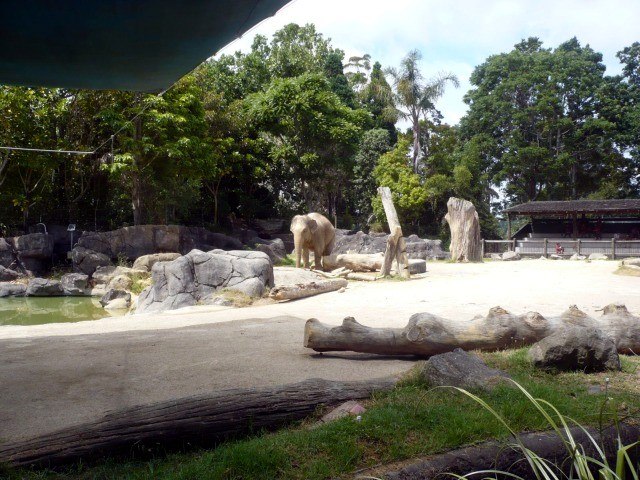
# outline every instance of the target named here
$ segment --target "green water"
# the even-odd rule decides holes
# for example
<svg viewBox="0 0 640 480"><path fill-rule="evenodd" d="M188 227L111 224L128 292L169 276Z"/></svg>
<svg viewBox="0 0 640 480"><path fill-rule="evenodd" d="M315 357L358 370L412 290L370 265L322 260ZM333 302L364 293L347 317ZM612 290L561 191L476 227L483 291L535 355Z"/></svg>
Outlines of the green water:
<svg viewBox="0 0 640 480"><path fill-rule="evenodd" d="M0 298L0 326L7 325L35 325L51 323L74 322L97 319L111 316L109 312L105 311L100 305L97 299L86 297L28 297L18 298L11 297L7 298Z"/></svg>

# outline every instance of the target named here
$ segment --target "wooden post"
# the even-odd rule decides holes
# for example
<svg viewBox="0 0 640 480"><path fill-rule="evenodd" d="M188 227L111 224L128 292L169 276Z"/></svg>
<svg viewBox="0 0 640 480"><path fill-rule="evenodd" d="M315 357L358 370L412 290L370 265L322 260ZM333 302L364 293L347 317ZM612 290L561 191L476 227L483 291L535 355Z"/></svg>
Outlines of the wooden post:
<svg viewBox="0 0 640 480"><path fill-rule="evenodd" d="M611 256L613 260L615 260L616 254L616 240L614 236L611 240Z"/></svg>
<svg viewBox="0 0 640 480"><path fill-rule="evenodd" d="M507 213L507 240L511 240L511 217L510 213Z"/></svg>
<svg viewBox="0 0 640 480"><path fill-rule="evenodd" d="M381 271L381 276L385 276L390 275L393 259L395 259L397 264L397 272L402 276L406 278L410 277L408 257L406 251L406 244L402 234L402 230L399 221L396 210L394 206L391 192L388 187L379 187L378 192L382 201L390 232L387 242L384 259Z"/></svg>
<svg viewBox="0 0 640 480"><path fill-rule="evenodd" d="M576 241L577 247L577 254L580 255L581 253L581 239L579 239Z"/></svg>
<svg viewBox="0 0 640 480"><path fill-rule="evenodd" d="M544 238L544 241L543 254L546 259L548 256L548 238Z"/></svg>
<svg viewBox="0 0 640 480"><path fill-rule="evenodd" d="M483 259L485 255L485 241L483 238L481 241L481 255Z"/></svg>
<svg viewBox="0 0 640 480"><path fill-rule="evenodd" d="M511 251L515 252L516 244L516 240L514 240L516 239L512 240L511 249Z"/></svg>

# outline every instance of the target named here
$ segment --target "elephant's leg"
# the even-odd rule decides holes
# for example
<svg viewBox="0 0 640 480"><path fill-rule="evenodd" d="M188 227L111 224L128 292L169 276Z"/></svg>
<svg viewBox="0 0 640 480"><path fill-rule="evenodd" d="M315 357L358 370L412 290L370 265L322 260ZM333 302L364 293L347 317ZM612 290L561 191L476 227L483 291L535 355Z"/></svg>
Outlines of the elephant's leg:
<svg viewBox="0 0 640 480"><path fill-rule="evenodd" d="M302 252L303 260L305 269L306 268L310 268L309 253L309 249L305 248L304 248Z"/></svg>
<svg viewBox="0 0 640 480"><path fill-rule="evenodd" d="M318 249L314 249L314 268L317 270L325 270L323 269L322 260L323 254L322 250Z"/></svg>

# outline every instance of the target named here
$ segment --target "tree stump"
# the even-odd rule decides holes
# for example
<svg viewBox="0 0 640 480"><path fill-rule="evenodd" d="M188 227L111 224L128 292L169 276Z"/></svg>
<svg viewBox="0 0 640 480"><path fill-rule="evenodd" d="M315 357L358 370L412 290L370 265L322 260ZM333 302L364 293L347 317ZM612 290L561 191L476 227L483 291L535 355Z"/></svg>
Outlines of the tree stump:
<svg viewBox="0 0 640 480"><path fill-rule="evenodd" d="M453 197L451 197L447 203L448 212L445 216L445 220L449 223L451 234L451 242L450 247L451 259L456 262L482 262L481 237L478 215L474 206L471 202Z"/></svg>

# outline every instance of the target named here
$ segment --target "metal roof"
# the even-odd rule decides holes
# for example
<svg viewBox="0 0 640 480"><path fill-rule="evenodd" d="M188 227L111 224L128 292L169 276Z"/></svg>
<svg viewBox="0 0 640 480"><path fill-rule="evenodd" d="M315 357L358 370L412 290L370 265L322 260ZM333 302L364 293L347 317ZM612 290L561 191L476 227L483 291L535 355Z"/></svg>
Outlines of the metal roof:
<svg viewBox="0 0 640 480"><path fill-rule="evenodd" d="M576 214L640 214L640 199L617 199L613 200L580 200L558 201L540 201L530 202L518 205L505 209L504 212L509 214L538 216L543 215Z"/></svg>
<svg viewBox="0 0 640 480"><path fill-rule="evenodd" d="M98 89L113 89L155 92L164 90L207 58L285 5L288 0L3 0L0 3L0 84Z"/></svg>

